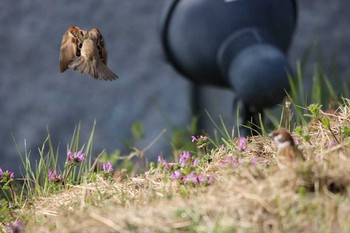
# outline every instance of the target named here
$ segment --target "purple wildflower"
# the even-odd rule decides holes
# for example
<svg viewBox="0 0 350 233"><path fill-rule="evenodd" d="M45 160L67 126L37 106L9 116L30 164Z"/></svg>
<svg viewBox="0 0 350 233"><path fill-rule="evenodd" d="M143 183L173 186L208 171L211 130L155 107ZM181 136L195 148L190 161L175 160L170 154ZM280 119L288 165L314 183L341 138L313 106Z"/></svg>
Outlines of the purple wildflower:
<svg viewBox="0 0 350 233"><path fill-rule="evenodd" d="M191 166L197 166L199 162L198 163L198 158L197 158L191 162Z"/></svg>
<svg viewBox="0 0 350 233"><path fill-rule="evenodd" d="M16 221L18 222L8 224L8 226L12 233L20 233L25 231L23 231L25 226L25 225L23 221Z"/></svg>
<svg viewBox="0 0 350 233"><path fill-rule="evenodd" d="M171 166L173 165L168 163L167 163L165 159L160 156L158 156L158 164L160 164L162 169L166 170Z"/></svg>
<svg viewBox="0 0 350 233"><path fill-rule="evenodd" d="M197 184L198 182L197 176L193 170L191 173L183 177L183 182L186 183L190 183Z"/></svg>
<svg viewBox="0 0 350 233"><path fill-rule="evenodd" d="M0 182L2 181L6 183L9 180L14 179L14 172L12 172L7 170L4 172L1 167L0 169Z"/></svg>
<svg viewBox="0 0 350 233"><path fill-rule="evenodd" d="M180 158L179 163L180 161L181 166L184 167L186 166L188 161L189 161L191 157L189 152L188 151L184 151L181 155Z"/></svg>
<svg viewBox="0 0 350 233"><path fill-rule="evenodd" d="M191 139L192 142L196 142L197 140L198 139L194 136L192 136Z"/></svg>
<svg viewBox="0 0 350 233"><path fill-rule="evenodd" d="M61 174L57 175L56 170L53 171L49 170L48 173L48 179L52 182L58 182L62 181L62 176Z"/></svg>
<svg viewBox="0 0 350 233"><path fill-rule="evenodd" d="M232 154L228 155L221 161L222 166L223 165L228 164L228 163L232 163L234 165L238 163L238 160L236 156L232 156Z"/></svg>
<svg viewBox="0 0 350 233"><path fill-rule="evenodd" d="M247 138L243 137L241 137L239 138L238 151L242 152L240 151L243 151L247 149Z"/></svg>
<svg viewBox="0 0 350 233"><path fill-rule="evenodd" d="M228 163L230 159L230 157L228 154L221 162L222 165L224 165Z"/></svg>
<svg viewBox="0 0 350 233"><path fill-rule="evenodd" d="M70 150L68 150L68 162L71 164L77 164L81 163L84 159L85 158L85 154L81 151L75 152L74 153Z"/></svg>
<svg viewBox="0 0 350 233"><path fill-rule="evenodd" d="M197 142L200 138L204 138L203 137L202 135L198 135L196 136L192 136L191 139L192 142Z"/></svg>
<svg viewBox="0 0 350 233"><path fill-rule="evenodd" d="M158 156L158 161L157 159L158 163L159 163L163 166L166 166L167 164L166 160L160 156Z"/></svg>
<svg viewBox="0 0 350 233"><path fill-rule="evenodd" d="M180 170L175 170L175 171L171 173L171 176L173 180L177 180L181 178L181 174L182 175Z"/></svg>
<svg viewBox="0 0 350 233"><path fill-rule="evenodd" d="M197 178L199 179L197 180L201 183L204 183L206 180L205 174L204 176L201 172L201 174L199 174Z"/></svg>
<svg viewBox="0 0 350 233"><path fill-rule="evenodd" d="M108 162L102 164L102 168L104 172L109 173L111 173L113 170L112 163L111 165L110 161L106 161Z"/></svg>

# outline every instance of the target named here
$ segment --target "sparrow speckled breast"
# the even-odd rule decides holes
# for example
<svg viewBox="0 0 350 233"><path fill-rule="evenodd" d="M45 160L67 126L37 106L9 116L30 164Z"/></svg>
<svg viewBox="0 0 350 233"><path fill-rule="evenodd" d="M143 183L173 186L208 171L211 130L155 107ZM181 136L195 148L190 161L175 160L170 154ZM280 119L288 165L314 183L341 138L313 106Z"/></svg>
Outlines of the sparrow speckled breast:
<svg viewBox="0 0 350 233"><path fill-rule="evenodd" d="M277 158L277 163L279 168L282 169L294 167L299 165L300 163L301 162L305 160L304 156L294 143L294 140L290 133L285 129L283 128L279 128L281 129L277 129L268 135L274 140L274 141L277 145L278 149Z"/></svg>
<svg viewBox="0 0 350 233"><path fill-rule="evenodd" d="M65 72L69 68L91 76L99 80L114 80L119 77L111 71L107 66L107 53L104 40L99 30L94 28L89 31L83 30L78 27L71 27L66 30L63 36L60 51L60 72Z"/></svg>

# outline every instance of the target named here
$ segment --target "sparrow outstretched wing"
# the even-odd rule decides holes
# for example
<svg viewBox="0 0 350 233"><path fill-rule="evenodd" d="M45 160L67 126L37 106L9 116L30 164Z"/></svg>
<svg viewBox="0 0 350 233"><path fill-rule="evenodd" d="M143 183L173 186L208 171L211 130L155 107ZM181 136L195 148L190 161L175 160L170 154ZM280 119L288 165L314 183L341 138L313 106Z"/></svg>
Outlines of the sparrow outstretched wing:
<svg viewBox="0 0 350 233"><path fill-rule="evenodd" d="M96 46L98 51L99 57L106 66L107 64L107 52L105 44L105 41L99 30L96 28L94 28L89 31L90 36L95 38L96 42Z"/></svg>

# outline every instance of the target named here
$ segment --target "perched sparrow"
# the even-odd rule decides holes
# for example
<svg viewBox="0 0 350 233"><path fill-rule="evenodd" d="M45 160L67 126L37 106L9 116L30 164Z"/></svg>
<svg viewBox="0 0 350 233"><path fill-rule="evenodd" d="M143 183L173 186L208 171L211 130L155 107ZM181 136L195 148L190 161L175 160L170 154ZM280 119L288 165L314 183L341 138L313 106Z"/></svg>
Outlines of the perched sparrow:
<svg viewBox="0 0 350 233"><path fill-rule="evenodd" d="M292 167L299 164L300 161L306 160L301 152L296 146L292 137L288 131L283 128L281 128L276 130L269 134L270 137L272 137L278 148L277 159L277 163L280 169L282 169Z"/></svg>
<svg viewBox="0 0 350 233"><path fill-rule="evenodd" d="M63 36L60 51L60 72L64 72L69 68L79 71L81 73L87 74L99 80L114 80L118 78L107 66L107 53L104 40L99 30L94 28L89 31L82 30L78 27L71 27L66 30Z"/></svg>

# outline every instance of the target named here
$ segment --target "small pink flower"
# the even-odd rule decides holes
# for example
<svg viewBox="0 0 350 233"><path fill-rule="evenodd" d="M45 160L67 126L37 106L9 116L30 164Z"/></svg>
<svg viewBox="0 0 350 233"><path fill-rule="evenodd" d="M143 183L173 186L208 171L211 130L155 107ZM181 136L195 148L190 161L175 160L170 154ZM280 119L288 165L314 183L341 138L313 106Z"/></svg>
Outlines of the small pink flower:
<svg viewBox="0 0 350 233"><path fill-rule="evenodd" d="M247 149L247 138L243 137L241 137L239 138L238 151L242 152L240 151L243 151Z"/></svg>
<svg viewBox="0 0 350 233"><path fill-rule="evenodd" d="M198 139L194 136L192 136L191 139L192 142L196 142L197 140Z"/></svg>
<svg viewBox="0 0 350 233"><path fill-rule="evenodd" d="M48 179L52 182L57 182L62 181L62 176L61 174L57 175L56 170L53 171L49 170L48 173Z"/></svg>
<svg viewBox="0 0 350 233"><path fill-rule="evenodd" d="M198 164L198 159L197 158L191 162L191 166L197 166Z"/></svg>
<svg viewBox="0 0 350 233"><path fill-rule="evenodd" d="M199 139L204 137L202 135L198 135L196 136L192 136L191 139L192 142L197 142L198 140Z"/></svg>
<svg viewBox="0 0 350 233"><path fill-rule="evenodd" d="M238 160L236 156L227 155L221 162L222 165L226 164L231 163L234 165L238 163Z"/></svg>
<svg viewBox="0 0 350 233"><path fill-rule="evenodd" d="M230 160L231 158L228 154L221 162L222 165L224 165L228 163Z"/></svg>
<svg viewBox="0 0 350 233"><path fill-rule="evenodd" d="M70 150L68 150L68 162L71 164L77 164L81 163L84 159L85 158L85 154L81 151L75 152L74 153Z"/></svg>
<svg viewBox="0 0 350 233"><path fill-rule="evenodd" d="M167 163L165 159L160 156L158 156L158 163L162 166L160 167L164 170L162 171L166 171L171 165L172 164Z"/></svg>
<svg viewBox="0 0 350 233"><path fill-rule="evenodd" d="M182 167L185 167L186 166L188 161L189 161L191 157L189 152L188 151L184 151L181 155L179 161Z"/></svg>
<svg viewBox="0 0 350 233"><path fill-rule="evenodd" d="M8 224L8 226L12 233L20 233L24 232L24 229L25 225L23 221L16 221L18 222Z"/></svg>
<svg viewBox="0 0 350 233"><path fill-rule="evenodd" d="M191 183L196 184L198 183L198 180L196 175L194 171L189 174L183 177L183 182L187 183Z"/></svg>
<svg viewBox="0 0 350 233"><path fill-rule="evenodd" d="M113 172L113 168L111 163L109 162L111 161L107 161L107 162L102 164L102 170L107 173L109 173Z"/></svg>
<svg viewBox="0 0 350 233"><path fill-rule="evenodd" d="M4 172L1 167L0 170L0 183L1 181L6 183L8 181L12 179L14 179L14 172L12 172L7 170Z"/></svg>
<svg viewBox="0 0 350 233"><path fill-rule="evenodd" d="M198 175L198 180L200 183L204 183L206 180L205 174L204 176L202 173Z"/></svg>
<svg viewBox="0 0 350 233"><path fill-rule="evenodd" d="M177 180L181 178L181 174L182 175L180 170L175 170L175 171L171 173L171 176L173 180Z"/></svg>
<svg viewBox="0 0 350 233"><path fill-rule="evenodd" d="M160 162L162 165L166 163L166 160L159 155L157 160L159 164Z"/></svg>

